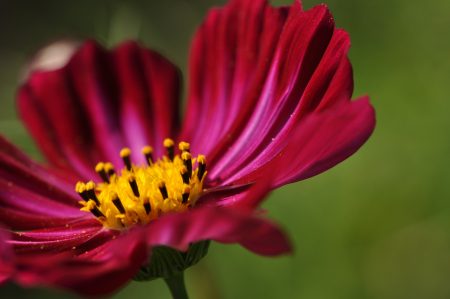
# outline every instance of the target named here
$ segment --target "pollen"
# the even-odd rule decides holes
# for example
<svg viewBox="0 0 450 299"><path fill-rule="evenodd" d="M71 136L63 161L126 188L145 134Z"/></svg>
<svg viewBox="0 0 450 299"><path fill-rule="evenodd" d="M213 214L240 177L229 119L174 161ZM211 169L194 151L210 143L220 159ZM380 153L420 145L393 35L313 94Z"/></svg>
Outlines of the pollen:
<svg viewBox="0 0 450 299"><path fill-rule="evenodd" d="M85 183L79 182L75 185L75 190L81 197L81 210L90 213L107 228L118 230L123 230L136 225L144 225L168 213L175 213L184 212L193 207L203 191L203 183L206 176L206 159L203 155L193 158L190 152L190 145L186 142L180 142L178 146L180 152L175 155L175 148L173 139L166 138L162 144L166 150L166 155L157 160L153 160L153 148L149 146L143 147L141 153L145 158L146 164L138 165L132 163L130 148L124 148L119 152L125 166L118 173L110 162L100 162L95 166L95 170L101 180L98 184L91 181Z"/></svg>

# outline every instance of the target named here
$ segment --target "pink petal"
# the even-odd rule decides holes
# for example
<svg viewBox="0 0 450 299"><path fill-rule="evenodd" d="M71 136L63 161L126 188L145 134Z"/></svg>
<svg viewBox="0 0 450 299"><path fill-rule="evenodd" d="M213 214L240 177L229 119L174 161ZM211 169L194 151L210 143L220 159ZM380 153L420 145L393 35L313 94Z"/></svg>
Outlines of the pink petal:
<svg viewBox="0 0 450 299"><path fill-rule="evenodd" d="M34 72L31 76L26 84L20 88L18 95L18 101L19 111L26 126L38 144L42 152L53 165L61 169L64 169L78 173L83 177L89 177L94 173L89 166L94 164L98 157L92 157L84 146L90 140L92 140L92 132L88 126L88 120L82 116L81 108L74 103L74 96L68 79L64 69L59 69L54 71L40 72Z"/></svg>
<svg viewBox="0 0 450 299"><path fill-rule="evenodd" d="M116 239L111 239L107 242L79 256L74 256L68 253L56 254L50 254L42 253L35 255L30 254L14 256L14 264L17 266L11 278L24 286L36 286L43 285L70 289L75 292L85 295L104 295L112 292L123 286L138 270L147 258L147 250L145 244L138 239L133 239L126 235Z"/></svg>
<svg viewBox="0 0 450 299"><path fill-rule="evenodd" d="M325 52L321 61L312 75L311 79L307 84L301 98L291 97L290 102L281 102L276 104L268 121L258 127L259 140L255 140L247 146L245 153L241 152L239 157L233 160L233 165L227 168L228 173L235 177L240 176L258 165L262 164L276 156L285 145L290 142L290 136L294 130L298 127L297 124L305 117L343 102L349 101L353 90L353 84L351 67L346 56L350 43L347 33L341 30L337 30L333 36L328 47ZM225 176L226 172L221 174Z"/></svg>
<svg viewBox="0 0 450 299"><path fill-rule="evenodd" d="M207 183L219 181L223 185L239 182L247 183L246 176L262 167L281 152L292 140L291 135L301 128L302 120L326 110L350 101L353 89L352 71L347 55L350 42L346 31L335 29L333 19L326 6L321 5L305 12L298 1L289 8L272 8L263 0L252 1L233 1L223 8L212 11L197 33L192 45L190 70L191 80L187 115L184 122L182 135L185 139L192 140L193 151L207 154L209 167ZM373 126L373 117L366 113L368 127ZM334 165L337 161L328 161ZM353 142L359 143L361 138Z"/></svg>
<svg viewBox="0 0 450 299"><path fill-rule="evenodd" d="M47 181L52 184L58 185L58 188L68 191L72 194L73 186L71 182L79 178L74 173L55 169L49 170L45 167L34 161L19 149L11 143L2 135L0 135L0 154L1 156L0 161L5 160L9 162L3 162L7 165L12 164L19 169L26 171L28 166L29 175L33 175L34 178L39 178L43 181Z"/></svg>
<svg viewBox="0 0 450 299"><path fill-rule="evenodd" d="M21 232L13 233L12 239L7 242L14 246L15 254L28 254L32 253L39 254L43 254L49 252L55 253L69 251L74 254L82 250L86 250L86 244L92 240L109 240L115 233L109 230L105 230L95 219L86 219L73 222L67 222L59 227L55 227L38 230L25 231Z"/></svg>
<svg viewBox="0 0 450 299"><path fill-rule="evenodd" d="M89 214L80 211L78 201L80 200L74 190L74 185L66 180L71 178L70 174L64 178L59 174L44 168L30 159L23 153L12 145L7 140L0 136L0 224L14 230L23 230L54 227L60 226L64 227L76 221L88 218L93 220Z"/></svg>
<svg viewBox="0 0 450 299"><path fill-rule="evenodd" d="M71 205L56 200L56 195L54 198L50 198L30 190L20 184L13 184L0 179L0 202L3 207L9 207L16 210L30 213L35 213L49 217L65 217L67 218L80 217L85 214L79 211L80 207L75 201L70 201Z"/></svg>
<svg viewBox="0 0 450 299"><path fill-rule="evenodd" d="M121 94L121 108L123 133L130 147L138 149L136 159L143 159L140 150L144 145L150 144L154 145L156 157L162 155L162 145L164 138L174 137L178 128L178 106L180 87L180 75L177 69L168 61L156 52L145 49L134 42L128 42L121 45L113 52L119 83L119 90Z"/></svg>
<svg viewBox="0 0 450 299"><path fill-rule="evenodd" d="M194 152L201 152L209 155L213 145L217 144L225 136L224 142L231 143L236 137L236 124L241 122L248 117L258 99L257 95L261 90L264 81L267 76L277 41L286 18L287 10L283 8L277 9L272 8L264 1L233 1L223 8L212 10L198 31L192 43L190 61L188 110L183 125L182 138L191 141Z"/></svg>
<svg viewBox="0 0 450 299"><path fill-rule="evenodd" d="M264 185L257 184L251 188L246 192L244 197L239 198L240 205L232 205L236 202L229 198L229 207L206 205L193 209L185 213L167 215L149 224L143 233L149 246L163 245L175 248L184 252L191 243L203 240L212 240L224 243L238 243L254 253L271 256L283 254L287 253L291 251L291 246L289 241L285 235L277 226L266 219L259 217L254 211L253 201L259 200L267 195L268 185ZM243 207L248 206L250 209Z"/></svg>
<svg viewBox="0 0 450 299"><path fill-rule="evenodd" d="M136 238L131 234L120 235L116 232L103 229L96 220L91 220L74 223L55 228L16 233L13 233L11 238L6 230L0 230L0 283L8 280L12 280L26 287L35 286L46 286L69 289L75 292L85 295L104 295L115 291L129 281L147 259L148 249L142 239Z"/></svg>
<svg viewBox="0 0 450 299"><path fill-rule="evenodd" d="M5 207L0 207L0 224L5 226L13 230L22 230L35 229L58 226L62 226L78 218L79 217L74 217L70 218L66 217L50 217L44 214L39 214L21 211L13 208ZM90 215L86 213L85 217L89 217Z"/></svg>
<svg viewBox="0 0 450 299"><path fill-rule="evenodd" d="M130 146L137 154L143 144L154 144L158 149L163 138L175 135L178 121L177 117L179 88L178 70L159 54L145 49L134 43L126 43L109 52L93 42L85 42L63 68L51 71L36 71L30 75L27 81L21 88L18 95L19 111L26 125L51 164L59 168L79 173L83 178L90 179L95 173L92 168L98 161L107 160L121 167L121 162L118 153L123 146Z"/></svg>
<svg viewBox="0 0 450 299"><path fill-rule="evenodd" d="M78 197L74 191L74 185L66 180L71 180L69 174L65 179L58 173L48 170L37 164L16 148L0 135L0 215L1 213L0 222L9 227L15 229L37 228L37 227L57 225L62 222L66 222L86 216L79 212Z"/></svg>
<svg viewBox="0 0 450 299"><path fill-rule="evenodd" d="M13 268L13 252L11 246L5 241L9 239L9 234L7 231L0 227L0 288L3 283L4 283L8 281L11 277L14 271Z"/></svg>
<svg viewBox="0 0 450 299"><path fill-rule="evenodd" d="M346 102L334 108L311 115L297 125L289 143L274 159L263 165L253 172L240 178L236 183L247 183L269 175L273 181L273 188L316 175L330 168L349 157L365 143L373 131L375 124L375 113L367 98L363 98L353 102Z"/></svg>
<svg viewBox="0 0 450 299"><path fill-rule="evenodd" d="M223 178L235 173L237 169L245 172L245 167L251 165L250 161L254 161L264 147L272 146L276 138L283 140L278 136L279 128L289 122L304 116L304 113L297 112L295 118L296 107L303 102L301 97L312 75L327 49L334 27L330 14L324 6L318 6L306 12L293 8L280 37L279 47L269 76L253 113L237 139L234 143L231 150L221 157L216 168L209 173L213 177L218 174Z"/></svg>

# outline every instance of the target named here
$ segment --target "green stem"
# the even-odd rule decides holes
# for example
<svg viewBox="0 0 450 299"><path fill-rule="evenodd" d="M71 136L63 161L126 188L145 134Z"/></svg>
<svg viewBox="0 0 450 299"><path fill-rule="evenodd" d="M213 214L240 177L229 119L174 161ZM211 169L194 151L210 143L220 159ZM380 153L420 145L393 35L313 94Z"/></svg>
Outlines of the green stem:
<svg viewBox="0 0 450 299"><path fill-rule="evenodd" d="M173 275L173 276L164 279L172 295L173 299L189 299L188 296L185 285L184 280L184 272L178 272L178 273Z"/></svg>

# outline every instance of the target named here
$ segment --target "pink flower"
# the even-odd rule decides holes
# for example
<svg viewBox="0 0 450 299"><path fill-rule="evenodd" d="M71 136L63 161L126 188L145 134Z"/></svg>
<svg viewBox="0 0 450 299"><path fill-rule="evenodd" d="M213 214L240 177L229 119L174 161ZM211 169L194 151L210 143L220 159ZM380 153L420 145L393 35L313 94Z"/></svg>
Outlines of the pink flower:
<svg viewBox="0 0 450 299"><path fill-rule="evenodd" d="M319 174L352 155L370 136L375 124L374 111L366 97L351 102L353 86L351 66L347 57L350 41L346 32L335 28L332 16L324 4L303 12L299 1L289 7L273 8L262 0L235 0L224 7L212 10L194 37L190 57L188 99L185 117L179 120L180 77L178 69L162 56L133 42L125 42L109 52L91 40L82 44L63 67L52 70L34 70L18 91L18 107L23 120L48 162L45 166L33 161L2 137L0 141L0 223L4 228L0 233L0 281L14 280L25 286L41 284L67 288L83 294L103 294L115 290L131 279L146 263L156 247L165 246L184 252L202 241L211 240L224 243L237 243L258 254L272 256L289 252L291 248L286 236L256 209L271 189ZM173 140L190 142L181 144L179 152Z"/></svg>

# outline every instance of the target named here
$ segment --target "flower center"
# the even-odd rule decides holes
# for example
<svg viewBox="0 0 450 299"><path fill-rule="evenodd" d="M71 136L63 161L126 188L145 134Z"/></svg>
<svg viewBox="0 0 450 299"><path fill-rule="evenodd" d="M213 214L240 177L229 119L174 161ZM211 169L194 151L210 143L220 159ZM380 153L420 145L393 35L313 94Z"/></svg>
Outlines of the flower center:
<svg viewBox="0 0 450 299"><path fill-rule="evenodd" d="M196 158L192 158L189 144L185 142L179 142L180 155L175 155L174 142L170 139L165 139L164 144L167 154L158 160L154 161L152 156L153 150L150 146L146 146L141 150L147 161L147 165L134 165L131 161L131 152L129 148L122 149L120 155L124 162L125 166L117 175L112 164L101 162L96 165L95 169L104 182L96 184L92 181L86 183L78 182L75 188L83 200L79 202L82 206L81 210L92 213L104 226L112 229L121 230L137 224L146 224L164 214L174 212L184 212L190 207L194 206L202 191L203 182L206 175L206 163L205 156L200 155ZM197 168L192 168L196 162Z"/></svg>

